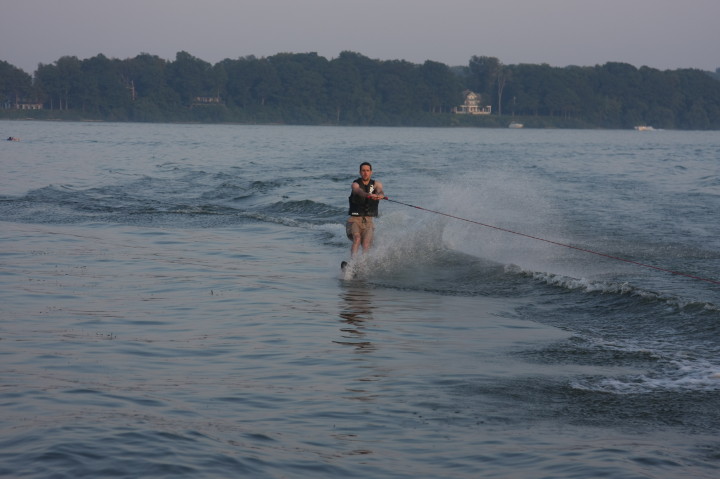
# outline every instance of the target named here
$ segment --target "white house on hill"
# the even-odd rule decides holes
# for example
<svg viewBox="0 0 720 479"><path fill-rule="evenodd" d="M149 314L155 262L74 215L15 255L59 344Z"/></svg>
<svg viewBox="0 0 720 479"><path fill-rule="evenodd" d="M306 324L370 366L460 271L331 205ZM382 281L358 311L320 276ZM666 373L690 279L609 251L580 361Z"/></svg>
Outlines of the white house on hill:
<svg viewBox="0 0 720 479"><path fill-rule="evenodd" d="M480 106L481 96L469 90L465 90L463 93L465 97L464 104L457 107L453 108L453 112L457 114L484 115L491 115L491 105Z"/></svg>

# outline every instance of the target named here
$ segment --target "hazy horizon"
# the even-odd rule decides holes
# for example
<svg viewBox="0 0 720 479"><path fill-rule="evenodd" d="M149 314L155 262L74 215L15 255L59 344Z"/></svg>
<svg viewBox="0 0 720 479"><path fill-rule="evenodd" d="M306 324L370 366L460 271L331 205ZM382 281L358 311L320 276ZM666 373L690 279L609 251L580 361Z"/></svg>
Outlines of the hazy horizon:
<svg viewBox="0 0 720 479"><path fill-rule="evenodd" d="M430 59L451 66L466 65L473 55L494 56L506 64L530 63L535 64L592 66L609 62L620 62L660 69L694 68L713 71L720 67L720 34L715 21L720 17L720 3L715 0L690 0L680 3L673 0L610 0L594 3L571 0L510 0L479 2L472 0L362 0L207 0L201 4L188 0L127 0L121 3L92 0L10 0L0 20L0 58L32 75L39 63L50 64L67 55L85 59L101 54L111 58L131 58L145 52L171 61L180 50L211 63L248 56L266 57L279 53L316 53L330 60L346 49L378 60L406 60L418 64Z"/></svg>

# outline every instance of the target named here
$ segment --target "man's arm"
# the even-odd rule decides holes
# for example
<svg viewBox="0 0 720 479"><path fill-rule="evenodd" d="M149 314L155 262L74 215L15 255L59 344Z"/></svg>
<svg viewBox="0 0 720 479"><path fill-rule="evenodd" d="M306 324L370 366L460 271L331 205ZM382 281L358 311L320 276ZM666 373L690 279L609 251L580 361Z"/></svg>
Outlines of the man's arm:
<svg viewBox="0 0 720 479"><path fill-rule="evenodd" d="M362 189L358 183L358 182L354 181L351 186L352 190L352 194L358 196L362 198L366 198L368 196L366 192Z"/></svg>
<svg viewBox="0 0 720 479"><path fill-rule="evenodd" d="M358 196L361 198L368 198L374 200L380 200L384 198L384 193L382 187L382 183L378 181L375 181L374 186L374 192L371 194L366 193L357 182L352 182L352 190L353 194Z"/></svg>
<svg viewBox="0 0 720 479"><path fill-rule="evenodd" d="M371 195L371 198L377 200L383 199L385 195L384 194L383 187L381 182L376 180L374 186L375 186L373 195Z"/></svg>

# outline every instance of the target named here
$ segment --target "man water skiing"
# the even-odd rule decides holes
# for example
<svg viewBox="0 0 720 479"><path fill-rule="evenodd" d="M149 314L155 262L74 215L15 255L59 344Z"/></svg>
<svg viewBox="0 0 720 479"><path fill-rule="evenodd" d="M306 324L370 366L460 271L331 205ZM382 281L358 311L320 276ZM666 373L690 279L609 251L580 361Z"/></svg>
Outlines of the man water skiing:
<svg viewBox="0 0 720 479"><path fill-rule="evenodd" d="M372 173L372 167L370 163L364 161L359 168L360 177L353 181L351 194L349 198L349 217L346 223L346 235L352 241L351 254L354 259L361 246L364 254L371 248L374 234L373 218L378 216L379 201L384 198L382 182L371 179Z"/></svg>

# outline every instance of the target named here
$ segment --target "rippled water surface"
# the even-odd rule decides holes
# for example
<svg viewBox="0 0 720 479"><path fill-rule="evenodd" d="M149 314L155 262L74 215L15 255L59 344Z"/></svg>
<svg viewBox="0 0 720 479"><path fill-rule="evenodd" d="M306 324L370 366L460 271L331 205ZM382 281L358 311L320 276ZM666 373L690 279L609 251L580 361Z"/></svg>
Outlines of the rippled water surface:
<svg viewBox="0 0 720 479"><path fill-rule="evenodd" d="M589 478L715 478L720 461L720 221L720 135L715 132L563 131L1 122L5 135L23 138L0 145L0 471L1 477L176 477ZM343 275L338 268L350 250L343 228L350 185L361 161L371 161L391 201L382 202L375 249Z"/></svg>

